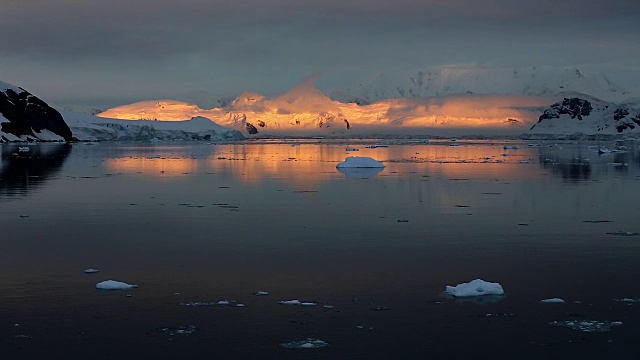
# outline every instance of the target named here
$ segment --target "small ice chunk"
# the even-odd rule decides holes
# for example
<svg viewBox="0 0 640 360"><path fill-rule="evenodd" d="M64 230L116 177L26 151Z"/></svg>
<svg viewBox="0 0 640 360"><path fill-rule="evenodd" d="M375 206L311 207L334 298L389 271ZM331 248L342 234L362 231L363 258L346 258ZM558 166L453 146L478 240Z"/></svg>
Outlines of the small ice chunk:
<svg viewBox="0 0 640 360"><path fill-rule="evenodd" d="M105 290L120 290L133 288L137 288L138 286L139 285L134 285L123 282L111 280L106 280L96 284L96 289Z"/></svg>
<svg viewBox="0 0 640 360"><path fill-rule="evenodd" d="M575 330L586 332L595 333L606 332L610 331L612 327L616 326L620 326L623 324L621 321L597 320L573 320L569 321L553 321L548 323L555 326L566 327Z"/></svg>
<svg viewBox="0 0 640 360"><path fill-rule="evenodd" d="M359 151L359 149L358 148L348 147L347 146L346 151L351 152L355 151Z"/></svg>
<svg viewBox="0 0 640 360"><path fill-rule="evenodd" d="M565 301L563 299L559 298L551 298L547 299L544 299L539 302L541 303L565 303Z"/></svg>
<svg viewBox="0 0 640 360"><path fill-rule="evenodd" d="M253 295L260 296L264 296L269 295L269 292L265 291L258 291Z"/></svg>
<svg viewBox="0 0 640 360"><path fill-rule="evenodd" d="M97 273L100 271L97 269L89 268L84 270L84 273L88 274L92 274Z"/></svg>
<svg viewBox="0 0 640 360"><path fill-rule="evenodd" d="M468 283L463 283L456 286L446 286L445 293L452 296L457 297L483 296L484 295L504 295L504 291L502 287L499 283L494 283L488 282L480 279L476 279Z"/></svg>
<svg viewBox="0 0 640 360"><path fill-rule="evenodd" d="M379 161L372 159L374 158L366 157L350 156L345 159L345 161L340 163L335 167L340 168L383 168L386 166Z"/></svg>
<svg viewBox="0 0 640 360"><path fill-rule="evenodd" d="M293 349L308 349L321 348L330 346L329 343L319 339L313 338L308 338L302 341L296 341L285 343L281 343L280 346L284 348Z"/></svg>
<svg viewBox="0 0 640 360"><path fill-rule="evenodd" d="M279 304L286 305L300 305L301 303L301 301L300 301L296 299L292 300L280 301Z"/></svg>
<svg viewBox="0 0 640 360"><path fill-rule="evenodd" d="M613 300L618 302L635 303L640 303L640 299L624 298L622 299L613 299Z"/></svg>
<svg viewBox="0 0 640 360"><path fill-rule="evenodd" d="M199 329L197 327L193 325L188 325L190 326L171 327L159 328L158 331L168 334L169 336L178 335L186 335L194 333L194 332Z"/></svg>

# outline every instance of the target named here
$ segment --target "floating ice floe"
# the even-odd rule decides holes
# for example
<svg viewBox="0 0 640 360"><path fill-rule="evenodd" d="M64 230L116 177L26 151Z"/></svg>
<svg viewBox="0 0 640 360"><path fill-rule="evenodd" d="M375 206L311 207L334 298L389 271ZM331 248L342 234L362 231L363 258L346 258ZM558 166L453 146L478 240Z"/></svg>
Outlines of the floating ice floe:
<svg viewBox="0 0 640 360"><path fill-rule="evenodd" d="M510 145L505 145L504 144L503 149L507 150L505 149L512 149L516 150L521 148L517 145L509 146Z"/></svg>
<svg viewBox="0 0 640 360"><path fill-rule="evenodd" d="M258 291L253 295L260 296L264 296L269 295L269 292L265 291Z"/></svg>
<svg viewBox="0 0 640 360"><path fill-rule="evenodd" d="M624 298L622 299L613 299L613 301L629 303L640 303L640 299Z"/></svg>
<svg viewBox="0 0 640 360"><path fill-rule="evenodd" d="M600 321L596 320L574 320L570 321L553 321L548 324L556 326L564 327L585 332L597 333L602 332L606 332L610 331L612 327L617 326L621 326L623 323L620 321L614 321L604 320Z"/></svg>
<svg viewBox="0 0 640 360"><path fill-rule="evenodd" d="M346 157L345 161L340 163L335 167L339 168L384 168L385 165L378 161L372 158L368 157L348 156L350 157Z"/></svg>
<svg viewBox="0 0 640 360"><path fill-rule="evenodd" d="M98 273L99 271L98 269L88 268L90 269L85 269L83 272L87 274L91 274Z"/></svg>
<svg viewBox="0 0 640 360"><path fill-rule="evenodd" d="M445 294L447 294L456 297L470 297L474 296L495 295L504 295L504 291L502 287L499 283L494 283L488 282L480 279L476 279L467 283L459 284L455 286L446 286Z"/></svg>
<svg viewBox="0 0 640 360"><path fill-rule="evenodd" d="M296 341L285 343L281 343L280 346L284 348L293 349L309 349L322 348L330 346L329 343L319 339L313 338L308 338L301 341Z"/></svg>
<svg viewBox="0 0 640 360"><path fill-rule="evenodd" d="M194 307L217 306L222 306L241 307L245 307L245 305L236 301L230 300L222 300L218 301L210 301L188 302L183 302L176 304L179 306Z"/></svg>
<svg viewBox="0 0 640 360"><path fill-rule="evenodd" d="M618 232L607 232L606 234L610 235L623 236L636 236L640 235L640 233L634 232L620 231L616 231Z"/></svg>
<svg viewBox="0 0 640 360"><path fill-rule="evenodd" d="M306 301L302 301L295 299L293 300L280 301L279 304L286 305L291 305L310 306L314 306L319 305L315 302Z"/></svg>
<svg viewBox="0 0 640 360"><path fill-rule="evenodd" d="M194 333L194 332L199 329L197 327L193 325L188 325L190 326L170 327L159 328L158 331L165 333L171 336L176 335L186 335Z"/></svg>
<svg viewBox="0 0 640 360"><path fill-rule="evenodd" d="M559 298L551 298L547 299L544 299L539 302L541 303L565 303L565 301L563 299Z"/></svg>
<svg viewBox="0 0 640 360"><path fill-rule="evenodd" d="M346 151L350 152L359 151L359 149L357 148L348 147L347 146Z"/></svg>
<svg viewBox="0 0 640 360"><path fill-rule="evenodd" d="M106 280L96 284L96 289L105 290L120 290L133 288L137 288L138 286L139 285L126 284L128 283L118 281L110 280Z"/></svg>

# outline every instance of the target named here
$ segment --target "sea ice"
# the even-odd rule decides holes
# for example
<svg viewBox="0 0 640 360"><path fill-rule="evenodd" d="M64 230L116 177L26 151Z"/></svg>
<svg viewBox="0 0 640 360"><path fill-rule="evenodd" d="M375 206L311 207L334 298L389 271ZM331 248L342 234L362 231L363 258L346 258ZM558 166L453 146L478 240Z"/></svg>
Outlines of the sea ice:
<svg viewBox="0 0 640 360"><path fill-rule="evenodd" d="M355 151L359 151L359 149L357 148L348 147L347 146L346 151L351 152Z"/></svg>
<svg viewBox="0 0 640 360"><path fill-rule="evenodd" d="M241 307L245 307L245 305L236 301L232 300L222 300L218 301L210 301L188 302L183 302L176 304L179 306L194 307L217 306L222 306Z"/></svg>
<svg viewBox="0 0 640 360"><path fill-rule="evenodd" d="M452 296L457 297L469 297L473 296L494 295L504 295L504 291L502 287L499 283L495 283L487 282L480 279L476 279L468 283L463 283L456 286L446 286L445 293Z"/></svg>
<svg viewBox="0 0 640 360"><path fill-rule="evenodd" d="M328 347L329 343L319 339L313 338L308 338L301 341L296 341L285 343L281 343L280 346L284 348L293 349L310 349Z"/></svg>
<svg viewBox="0 0 640 360"><path fill-rule="evenodd" d="M606 234L610 235L623 236L636 236L640 235L640 233L634 232L620 231L616 231L618 232L607 232Z"/></svg>
<svg viewBox="0 0 640 360"><path fill-rule="evenodd" d="M257 291L257 292L253 294L257 296L262 296L269 295L269 292L265 291Z"/></svg>
<svg viewBox="0 0 640 360"><path fill-rule="evenodd" d="M564 303L566 302L562 299L558 298L551 298L547 299L544 299L539 302L541 303Z"/></svg>
<svg viewBox="0 0 640 360"><path fill-rule="evenodd" d="M102 290L120 290L133 288L137 288L139 286L137 285L133 285L118 281L111 280L107 280L101 282L96 285L96 288Z"/></svg>
<svg viewBox="0 0 640 360"><path fill-rule="evenodd" d="M279 304L286 305L291 305L310 306L314 306L318 305L316 302L302 301L295 299L294 300L280 301Z"/></svg>
<svg viewBox="0 0 640 360"><path fill-rule="evenodd" d="M90 269L86 269L85 268L84 273L89 274L91 274L99 272L99 270L98 269L88 268Z"/></svg>
<svg viewBox="0 0 640 360"><path fill-rule="evenodd" d="M599 332L606 332L610 331L612 327L617 326L621 326L623 323L619 321L614 321L604 320L600 321L596 320L574 320L570 321L554 321L550 322L551 325L565 327L572 329L581 331L594 333Z"/></svg>
<svg viewBox="0 0 640 360"><path fill-rule="evenodd" d="M194 333L194 332L199 329L194 325L190 325L188 326L174 327L170 327L160 328L157 330L163 332L171 336L176 335L186 335Z"/></svg>
<svg viewBox="0 0 640 360"><path fill-rule="evenodd" d="M373 159L374 158L366 157L350 156L345 159L345 161L340 163L335 167L340 168L383 168L386 166L380 162Z"/></svg>

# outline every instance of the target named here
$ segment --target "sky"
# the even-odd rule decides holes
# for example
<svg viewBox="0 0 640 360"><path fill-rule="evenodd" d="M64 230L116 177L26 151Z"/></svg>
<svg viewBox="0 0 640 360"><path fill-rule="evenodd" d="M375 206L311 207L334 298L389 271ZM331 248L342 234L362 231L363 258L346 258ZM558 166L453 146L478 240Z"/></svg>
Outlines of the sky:
<svg viewBox="0 0 640 360"><path fill-rule="evenodd" d="M149 99L174 99L208 105L217 97L234 97L244 90L274 96L285 92L297 83L314 74L321 74L315 84L324 92L342 89L370 74L455 64L469 64L488 67L569 66L584 64L603 64L616 67L639 66L640 52L640 0L496 0L492 1L474 0L184 0L0 0L0 80L22 87L36 95L57 105L78 105L105 108Z"/></svg>

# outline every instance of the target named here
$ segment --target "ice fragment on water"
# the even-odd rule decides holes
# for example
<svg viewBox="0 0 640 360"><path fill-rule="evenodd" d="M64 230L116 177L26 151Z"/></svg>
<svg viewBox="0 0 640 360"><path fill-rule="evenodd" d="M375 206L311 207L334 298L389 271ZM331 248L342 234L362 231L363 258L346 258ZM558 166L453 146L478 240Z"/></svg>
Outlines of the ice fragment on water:
<svg viewBox="0 0 640 360"><path fill-rule="evenodd" d="M559 298L551 298L547 299L544 299L539 302L541 303L565 303L565 301L563 299Z"/></svg>
<svg viewBox="0 0 640 360"><path fill-rule="evenodd" d="M548 324L556 326L565 327L576 330L586 332L596 333L597 332L606 332L610 331L612 327L617 326L621 326L623 323L620 321L614 321L604 320L600 321L596 320L574 320L570 321L553 321Z"/></svg>
<svg viewBox="0 0 640 360"><path fill-rule="evenodd" d="M139 285L126 284L128 283L117 281L111 280L107 280L96 284L96 288L102 290L120 290L133 288L137 288L138 286Z"/></svg>
<svg viewBox="0 0 640 360"><path fill-rule="evenodd" d="M453 286L446 286L445 294L451 295L455 297L469 297L473 296L494 295L504 295L504 291L502 287L499 283L494 283L488 282L480 279L476 279L468 283L464 283Z"/></svg>
<svg viewBox="0 0 640 360"><path fill-rule="evenodd" d="M279 304L286 305L293 305L310 306L314 306L319 305L315 302L306 301L302 301L295 299L293 300L280 301Z"/></svg>
<svg viewBox="0 0 640 360"><path fill-rule="evenodd" d="M169 327L159 328L158 330L171 336L176 335L186 335L194 333L194 332L199 329L194 325L191 325L187 326L173 327Z"/></svg>
<svg viewBox="0 0 640 360"><path fill-rule="evenodd" d="M329 343L319 339L313 338L308 338L301 341L296 341L285 343L281 343L280 346L284 348L293 349L308 349L321 348L330 346Z"/></svg>
<svg viewBox="0 0 640 360"><path fill-rule="evenodd" d="M616 231L618 232L607 232L606 234L610 235L623 236L636 236L640 235L640 233L634 232L620 231Z"/></svg>
<svg viewBox="0 0 640 360"><path fill-rule="evenodd" d="M179 306L194 307L217 306L222 306L241 307L245 307L245 305L233 300L221 300L219 301L209 301L187 302L183 302L176 304Z"/></svg>
<svg viewBox="0 0 640 360"><path fill-rule="evenodd" d="M257 296L262 296L269 295L269 292L265 291L257 291L257 292L253 294Z"/></svg>
<svg viewBox="0 0 640 360"><path fill-rule="evenodd" d="M84 273L89 274L91 274L99 272L99 270L98 269L88 268L90 269L86 269L85 268Z"/></svg>

